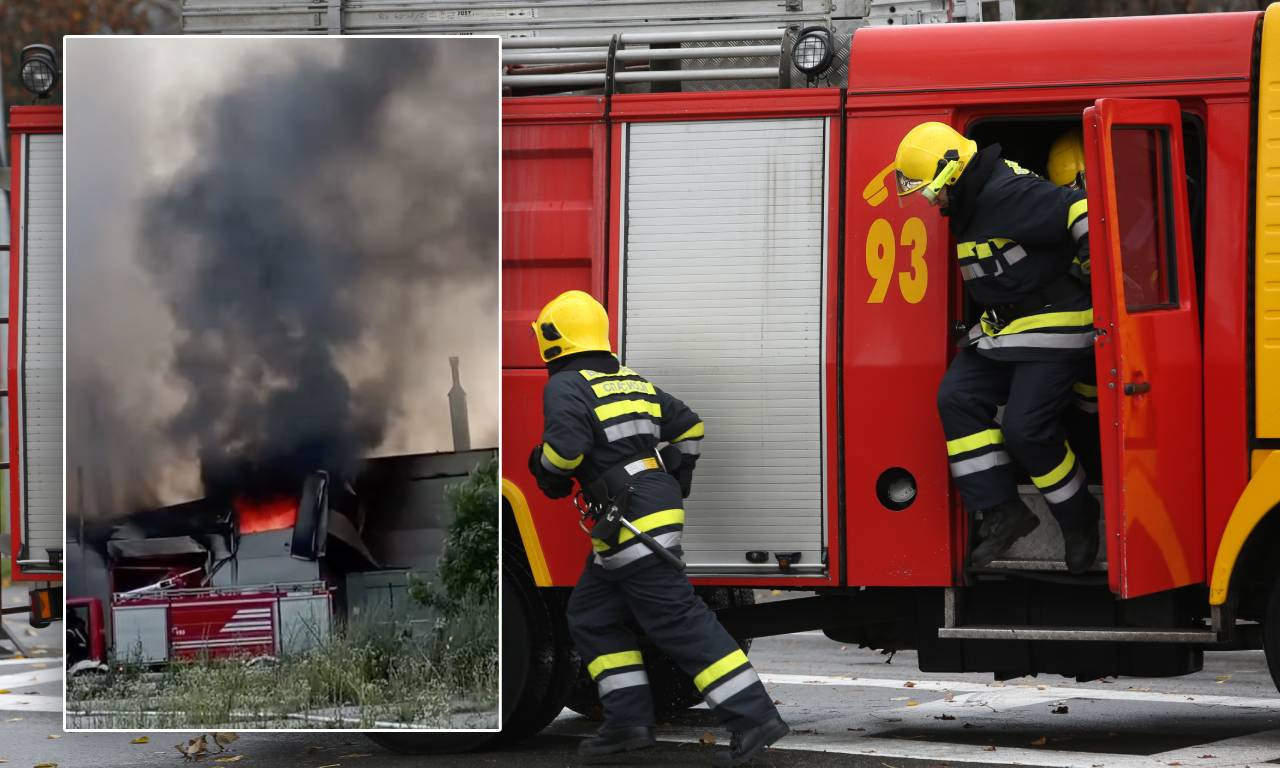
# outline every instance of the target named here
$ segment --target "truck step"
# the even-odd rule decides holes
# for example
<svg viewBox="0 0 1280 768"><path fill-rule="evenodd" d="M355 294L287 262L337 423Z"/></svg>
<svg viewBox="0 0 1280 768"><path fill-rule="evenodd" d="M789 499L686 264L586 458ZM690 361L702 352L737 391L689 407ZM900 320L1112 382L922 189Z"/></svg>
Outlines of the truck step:
<svg viewBox="0 0 1280 768"><path fill-rule="evenodd" d="M1218 634L1212 630L1149 628L998 626L939 627L937 635L939 639L965 639L1039 641L1164 643L1192 643L1209 644L1219 642Z"/></svg>

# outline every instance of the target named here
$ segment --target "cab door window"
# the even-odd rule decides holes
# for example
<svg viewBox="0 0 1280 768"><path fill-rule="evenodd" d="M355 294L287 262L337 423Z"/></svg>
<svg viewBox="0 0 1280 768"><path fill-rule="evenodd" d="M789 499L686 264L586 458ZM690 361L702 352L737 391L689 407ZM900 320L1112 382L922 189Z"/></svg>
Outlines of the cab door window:
<svg viewBox="0 0 1280 768"><path fill-rule="evenodd" d="M1164 129L1126 126L1115 126L1112 131L1117 211L1126 310L1131 313L1176 307L1178 303L1177 279L1171 203L1168 137Z"/></svg>

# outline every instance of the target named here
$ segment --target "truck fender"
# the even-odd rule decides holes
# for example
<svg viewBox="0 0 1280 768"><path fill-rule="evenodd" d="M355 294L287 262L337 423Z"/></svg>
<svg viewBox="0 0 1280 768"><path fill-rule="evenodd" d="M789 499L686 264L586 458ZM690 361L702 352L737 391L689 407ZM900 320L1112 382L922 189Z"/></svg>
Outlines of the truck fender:
<svg viewBox="0 0 1280 768"><path fill-rule="evenodd" d="M502 493L505 504L510 511L516 523L519 536L527 558L528 564L536 585L540 587L551 586L552 582L544 554L526 497L519 487L509 479L502 478Z"/></svg>
<svg viewBox="0 0 1280 768"><path fill-rule="evenodd" d="M1214 564L1210 585L1210 605L1223 605L1227 600L1231 579L1240 554L1253 532L1266 515L1280 504L1280 451L1272 451L1254 473L1237 502L1225 528Z"/></svg>

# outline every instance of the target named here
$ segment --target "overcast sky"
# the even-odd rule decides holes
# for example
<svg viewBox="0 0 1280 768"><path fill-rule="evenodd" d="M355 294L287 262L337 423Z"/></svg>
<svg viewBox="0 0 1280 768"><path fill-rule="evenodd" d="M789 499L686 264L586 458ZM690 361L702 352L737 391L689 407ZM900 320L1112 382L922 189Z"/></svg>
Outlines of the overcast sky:
<svg viewBox="0 0 1280 768"><path fill-rule="evenodd" d="M78 468L109 466L110 492L115 504L173 502L200 493L200 454L219 441L224 452L280 446L265 430L309 429L300 421L332 422L343 406L368 455L452 450L446 393L450 386L449 355L460 355L474 447L496 447L498 382L498 122L497 41L488 39L250 38L69 38L66 52L68 449L68 498L73 506ZM313 382L335 383L305 367L317 364L337 370L336 388L315 396Z"/></svg>

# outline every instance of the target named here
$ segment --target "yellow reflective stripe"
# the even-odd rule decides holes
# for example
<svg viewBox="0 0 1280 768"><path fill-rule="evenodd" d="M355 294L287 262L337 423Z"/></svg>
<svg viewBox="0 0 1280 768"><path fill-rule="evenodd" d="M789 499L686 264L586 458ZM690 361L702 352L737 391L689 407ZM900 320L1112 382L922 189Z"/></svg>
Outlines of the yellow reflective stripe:
<svg viewBox="0 0 1280 768"><path fill-rule="evenodd" d="M969 241L956 244L958 258L967 258L976 257L980 259L990 258L994 253L992 246L994 245L996 249L1002 249L1014 241L1004 238L992 238L988 241L980 242Z"/></svg>
<svg viewBox="0 0 1280 768"><path fill-rule="evenodd" d="M669 442L674 443L684 440L704 437L705 433L704 423L700 421L698 423Z"/></svg>
<svg viewBox="0 0 1280 768"><path fill-rule="evenodd" d="M632 521L633 525L643 533L664 526L684 523L685 513L683 509L677 508L655 512ZM619 545L635 537L630 530L623 528L620 533L618 539Z"/></svg>
<svg viewBox="0 0 1280 768"><path fill-rule="evenodd" d="M1067 220L1067 226L1069 229L1079 216L1083 215L1087 215L1087 199L1082 199L1070 205Z"/></svg>
<svg viewBox="0 0 1280 768"><path fill-rule="evenodd" d="M602 655L597 657L589 663L588 668L589 675L594 679L604 671L621 667L640 665L644 662L641 653L637 650L631 650Z"/></svg>
<svg viewBox="0 0 1280 768"><path fill-rule="evenodd" d="M597 552L603 552L610 548L610 545L602 540L593 538L592 541L593 550Z"/></svg>
<svg viewBox="0 0 1280 768"><path fill-rule="evenodd" d="M948 455L954 455L978 449L990 445L1000 444L1004 442L1004 438L1001 429L990 429L952 440L948 440L946 444Z"/></svg>
<svg viewBox="0 0 1280 768"><path fill-rule="evenodd" d="M999 331L994 331L986 315L982 317L984 330L989 336L1006 335L1042 328L1057 327L1093 326L1093 309L1088 310L1065 312L1052 312L1030 315L1014 320Z"/></svg>
<svg viewBox="0 0 1280 768"><path fill-rule="evenodd" d="M593 381L600 378L634 376L638 375L633 370L621 365L617 373L606 373L584 370L579 372L587 381Z"/></svg>
<svg viewBox="0 0 1280 768"><path fill-rule="evenodd" d="M1080 395L1087 397L1096 397L1098 391L1096 386L1086 384L1078 382L1073 385L1073 390Z"/></svg>
<svg viewBox="0 0 1280 768"><path fill-rule="evenodd" d="M552 585L551 577L527 500L517 485L505 478L502 481L502 495L511 507L530 568L537 586L543 587Z"/></svg>
<svg viewBox="0 0 1280 768"><path fill-rule="evenodd" d="M659 403L642 400L625 400L599 406L594 409L595 414L600 421L605 421L619 416L631 414L646 414L659 419L661 418L661 407Z"/></svg>
<svg viewBox="0 0 1280 768"><path fill-rule="evenodd" d="M1062 462L1056 467L1045 475L1037 476L1032 476L1033 483L1039 488L1043 489L1051 486L1059 482L1066 477L1073 468L1075 464L1075 457L1068 443L1066 446L1066 455Z"/></svg>
<svg viewBox="0 0 1280 768"><path fill-rule="evenodd" d="M737 649L707 667L694 678L695 685L700 692L708 686L728 673L749 662L747 657L741 649Z"/></svg>
<svg viewBox="0 0 1280 768"><path fill-rule="evenodd" d="M621 380L623 381L606 381L592 385L592 390L596 396L600 398L620 394L633 394L638 393L656 396L655 390L652 384L646 381Z"/></svg>
<svg viewBox="0 0 1280 768"><path fill-rule="evenodd" d="M571 459L566 458L557 453L550 444L543 442L543 455L553 465L562 470L571 471L582 463L584 456L581 454L575 458Z"/></svg>

